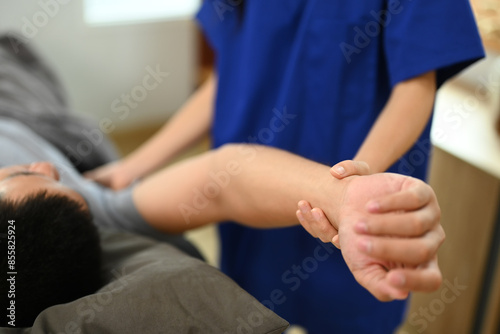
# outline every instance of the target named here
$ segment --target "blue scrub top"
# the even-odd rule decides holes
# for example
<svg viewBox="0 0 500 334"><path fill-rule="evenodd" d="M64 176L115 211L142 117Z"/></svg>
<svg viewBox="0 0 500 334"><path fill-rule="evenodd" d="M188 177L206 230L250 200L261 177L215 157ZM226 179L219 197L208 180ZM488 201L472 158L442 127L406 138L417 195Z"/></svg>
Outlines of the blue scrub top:
<svg viewBox="0 0 500 334"><path fill-rule="evenodd" d="M205 0L197 17L217 56L218 86L212 135L215 147L228 143L256 143L278 147L329 165L353 157L387 101L393 87L398 83L436 69L438 86L450 77L483 56L483 50L468 0L374 0L352 1L302 0L246 0L243 11L239 10L240 0ZM292 323L301 325L311 333L390 333L401 323L405 302L380 303L354 281L339 251L314 239L300 227L275 230L257 230L228 223L220 226L222 249L221 269L267 306ZM429 125L415 146L389 170L425 179L430 144Z"/></svg>

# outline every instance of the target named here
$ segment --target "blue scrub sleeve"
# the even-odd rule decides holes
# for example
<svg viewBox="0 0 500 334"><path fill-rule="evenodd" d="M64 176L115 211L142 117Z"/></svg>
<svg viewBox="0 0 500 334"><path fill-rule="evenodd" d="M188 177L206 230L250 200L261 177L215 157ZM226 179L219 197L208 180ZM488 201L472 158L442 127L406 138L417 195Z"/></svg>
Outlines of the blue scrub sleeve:
<svg viewBox="0 0 500 334"><path fill-rule="evenodd" d="M196 16L196 20L201 27L204 34L215 53L219 52L223 45L223 41L229 37L227 36L236 33L237 8L233 5L228 4L226 1L208 1L204 0Z"/></svg>
<svg viewBox="0 0 500 334"><path fill-rule="evenodd" d="M384 39L385 51L388 65L391 88L400 82L433 70L437 70L437 83L438 87L451 77L478 59L484 57L484 51L472 11L468 0L388 0L387 9L391 16L386 21L386 27Z"/></svg>
<svg viewBox="0 0 500 334"><path fill-rule="evenodd" d="M213 49L216 49L215 44L216 46L217 36L216 34L210 34L210 32L216 30L213 28L220 24L217 19L213 10L210 5L210 1L202 1L202 4L196 16L196 19L209 43Z"/></svg>

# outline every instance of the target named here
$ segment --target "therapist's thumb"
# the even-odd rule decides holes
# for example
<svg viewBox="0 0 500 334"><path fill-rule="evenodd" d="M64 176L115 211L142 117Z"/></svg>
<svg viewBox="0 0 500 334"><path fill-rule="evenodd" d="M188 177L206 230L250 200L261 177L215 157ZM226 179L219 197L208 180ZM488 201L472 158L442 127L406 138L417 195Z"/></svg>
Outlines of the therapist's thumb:
<svg viewBox="0 0 500 334"><path fill-rule="evenodd" d="M363 161L346 160L341 162L340 162L333 166L330 170L331 175L338 179L343 179L343 178L355 175L370 175L370 170L369 165Z"/></svg>

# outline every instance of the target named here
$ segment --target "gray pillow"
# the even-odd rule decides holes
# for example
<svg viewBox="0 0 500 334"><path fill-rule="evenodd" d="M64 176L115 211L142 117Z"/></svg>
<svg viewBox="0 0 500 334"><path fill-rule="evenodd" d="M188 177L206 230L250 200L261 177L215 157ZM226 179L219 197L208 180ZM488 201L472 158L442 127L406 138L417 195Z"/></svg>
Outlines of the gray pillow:
<svg viewBox="0 0 500 334"><path fill-rule="evenodd" d="M103 273L107 284L95 294L84 297L70 303L51 307L43 311L37 318L32 328L26 329L0 329L0 333L52 333L56 334L73 333L159 333L188 334L201 333L205 334L245 333L262 334L281 333L288 327L288 323L260 303L217 269L180 251L172 246L127 233L112 231L101 231L103 254Z"/></svg>

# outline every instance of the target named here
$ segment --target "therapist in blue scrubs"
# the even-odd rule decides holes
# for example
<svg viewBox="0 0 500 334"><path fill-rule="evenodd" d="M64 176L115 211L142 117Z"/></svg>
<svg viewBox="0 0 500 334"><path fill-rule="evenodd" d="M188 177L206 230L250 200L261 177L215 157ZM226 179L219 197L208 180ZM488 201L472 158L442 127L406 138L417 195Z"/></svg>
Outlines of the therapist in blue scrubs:
<svg viewBox="0 0 500 334"><path fill-rule="evenodd" d="M192 97L163 129L134 153L119 162L94 171L89 176L118 190L158 168L210 133L215 147L228 143L256 143L278 147L329 165L348 159L368 161L372 172L391 171L425 179L430 145L430 120L436 89L446 80L483 56L483 50L468 0L374 0L352 1L301 0L206 0L197 17L217 56L215 73ZM321 244L300 227L276 230L257 230L229 223L220 224L222 270L263 303L290 322L306 328L309 333L392 333L404 317L406 301L380 302L355 282L339 251L330 244Z"/></svg>

